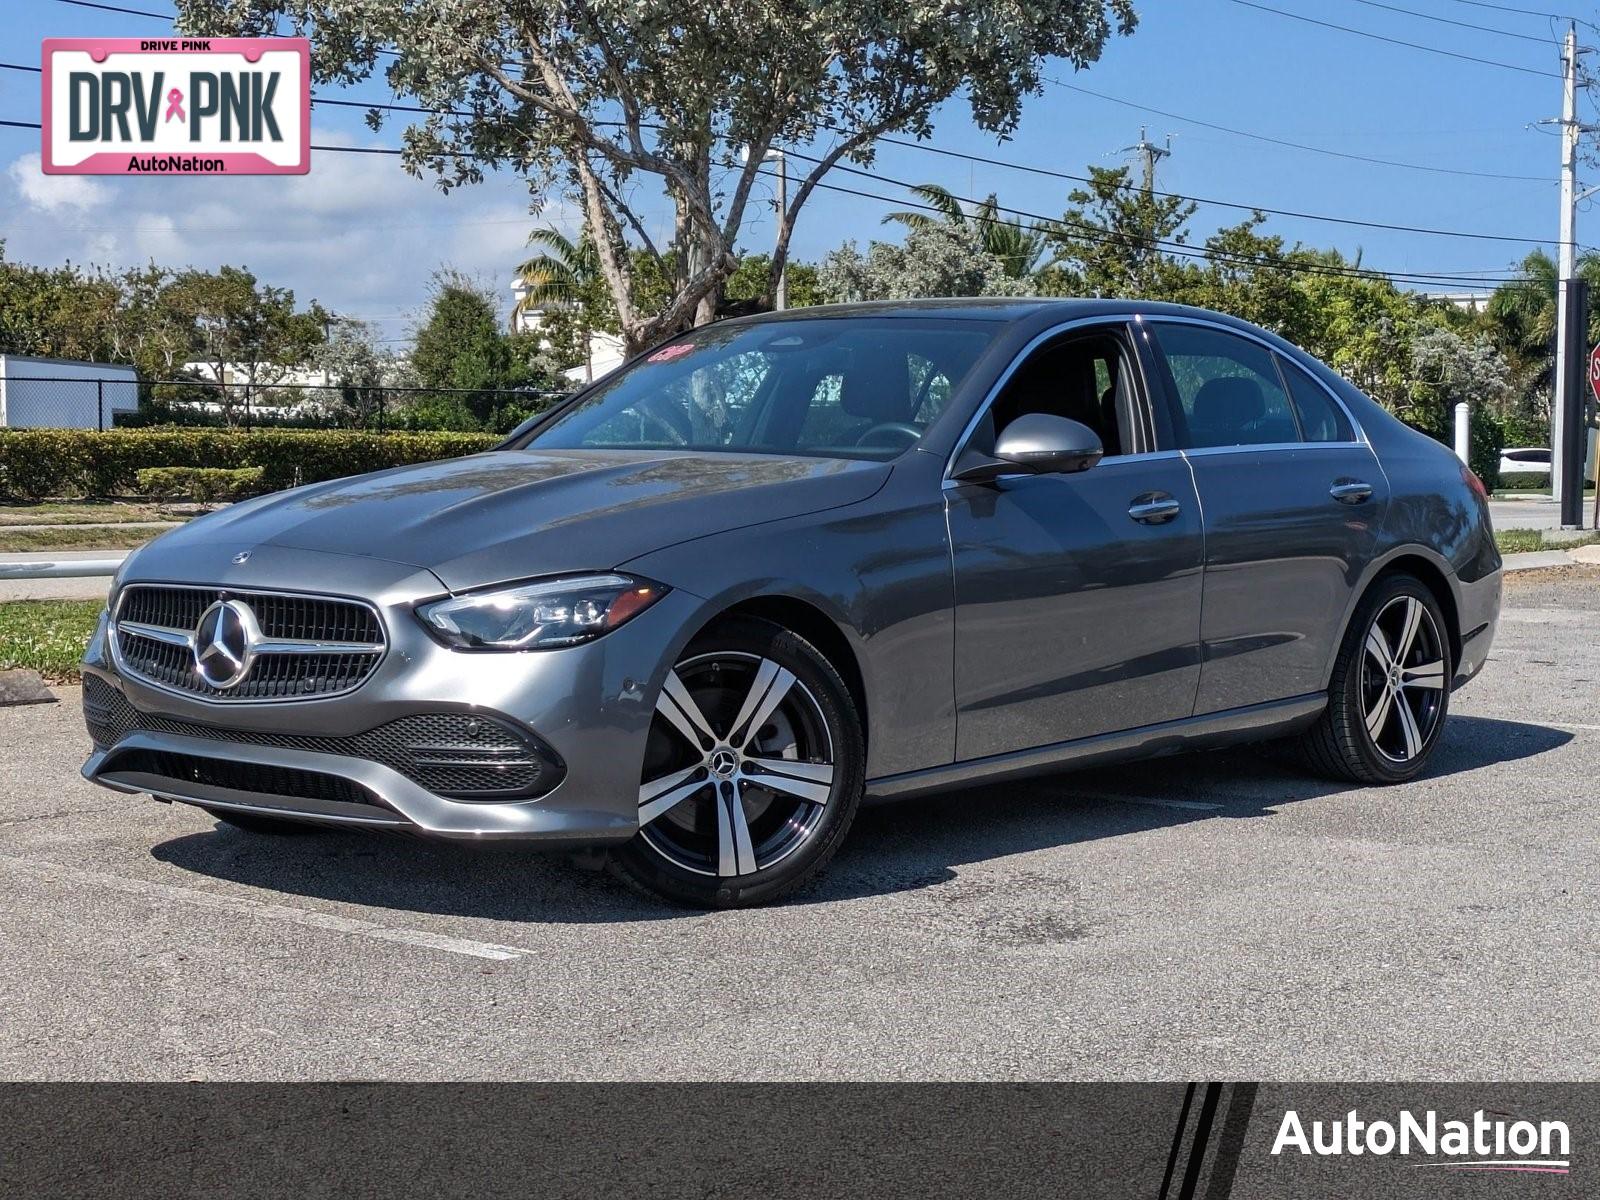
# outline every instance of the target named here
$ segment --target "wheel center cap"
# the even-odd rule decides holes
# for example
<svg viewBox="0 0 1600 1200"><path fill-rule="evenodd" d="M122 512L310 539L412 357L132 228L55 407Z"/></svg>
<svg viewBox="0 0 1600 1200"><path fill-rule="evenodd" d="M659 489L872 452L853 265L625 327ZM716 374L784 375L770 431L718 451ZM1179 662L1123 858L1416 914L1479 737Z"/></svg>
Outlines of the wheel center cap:
<svg viewBox="0 0 1600 1200"><path fill-rule="evenodd" d="M724 779L732 777L738 768L738 756L731 749L725 747L714 750L708 760L707 764L711 772L718 777Z"/></svg>

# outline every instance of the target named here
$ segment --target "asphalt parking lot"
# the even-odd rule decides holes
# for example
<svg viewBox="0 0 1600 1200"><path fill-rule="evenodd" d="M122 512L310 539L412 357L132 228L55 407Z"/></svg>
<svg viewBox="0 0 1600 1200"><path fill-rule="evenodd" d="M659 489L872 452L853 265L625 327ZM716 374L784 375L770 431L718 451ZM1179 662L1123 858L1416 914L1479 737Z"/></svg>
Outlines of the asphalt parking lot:
<svg viewBox="0 0 1600 1200"><path fill-rule="evenodd" d="M1389 791L1329 785L1249 752L1190 756L867 810L828 874L797 901L767 910L706 915L661 908L557 858L340 833L264 839L217 826L198 811L95 790L76 776L87 745L74 688L57 705L0 710L0 1075L16 1079L807 1079L910 1078L1585 1079L1600 1073L1600 685L1600 569L1572 568L1511 578L1497 649L1483 676L1461 693L1429 777Z"/></svg>

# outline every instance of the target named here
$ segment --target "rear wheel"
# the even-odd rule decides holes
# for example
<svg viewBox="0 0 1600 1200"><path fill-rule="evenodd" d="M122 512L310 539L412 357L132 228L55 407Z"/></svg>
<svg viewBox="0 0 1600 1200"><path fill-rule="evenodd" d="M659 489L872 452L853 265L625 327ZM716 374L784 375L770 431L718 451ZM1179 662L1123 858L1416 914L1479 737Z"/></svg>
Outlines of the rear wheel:
<svg viewBox="0 0 1600 1200"><path fill-rule="evenodd" d="M738 907L770 902L790 891L822 867L839 846L858 808L864 777L864 747L859 718L847 687L829 662L805 640L768 622L743 619L725 623L693 642L664 681L647 745L639 795L640 834L611 856L617 870L632 883L674 901L703 907Z"/></svg>
<svg viewBox="0 0 1600 1200"><path fill-rule="evenodd" d="M1324 773L1365 783L1380 784L1403 782L1421 773L1430 758L1446 719L1453 666L1444 617L1431 591L1414 576L1398 574L1379 580L1361 602L1340 651L1331 680L1328 708L1302 739L1302 749L1313 766Z"/></svg>

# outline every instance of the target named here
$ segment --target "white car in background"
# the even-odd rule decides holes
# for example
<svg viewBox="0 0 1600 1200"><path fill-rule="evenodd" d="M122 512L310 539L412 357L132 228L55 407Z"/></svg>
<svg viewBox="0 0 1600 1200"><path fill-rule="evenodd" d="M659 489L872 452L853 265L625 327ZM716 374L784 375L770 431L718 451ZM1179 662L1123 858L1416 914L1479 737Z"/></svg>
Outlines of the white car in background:
<svg viewBox="0 0 1600 1200"><path fill-rule="evenodd" d="M1503 448L1500 455L1499 472L1501 476L1512 474L1533 474L1542 475L1548 483L1551 470L1552 453L1549 447L1526 447L1522 448Z"/></svg>

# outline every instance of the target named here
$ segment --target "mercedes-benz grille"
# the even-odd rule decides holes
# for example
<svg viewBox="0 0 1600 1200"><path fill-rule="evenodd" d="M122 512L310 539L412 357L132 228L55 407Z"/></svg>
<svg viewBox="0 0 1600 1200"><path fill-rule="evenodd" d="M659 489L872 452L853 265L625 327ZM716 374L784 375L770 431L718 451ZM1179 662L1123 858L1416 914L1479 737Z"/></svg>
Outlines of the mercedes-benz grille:
<svg viewBox="0 0 1600 1200"><path fill-rule="evenodd" d="M348 599L248 590L138 584L125 587L118 601L112 629L115 651L122 670L153 684L223 702L255 702L331 696L354 690L374 672L386 647L382 623L371 605ZM206 613L221 601L242 605L254 619L238 678L223 688L204 679L197 664L196 643Z"/></svg>

